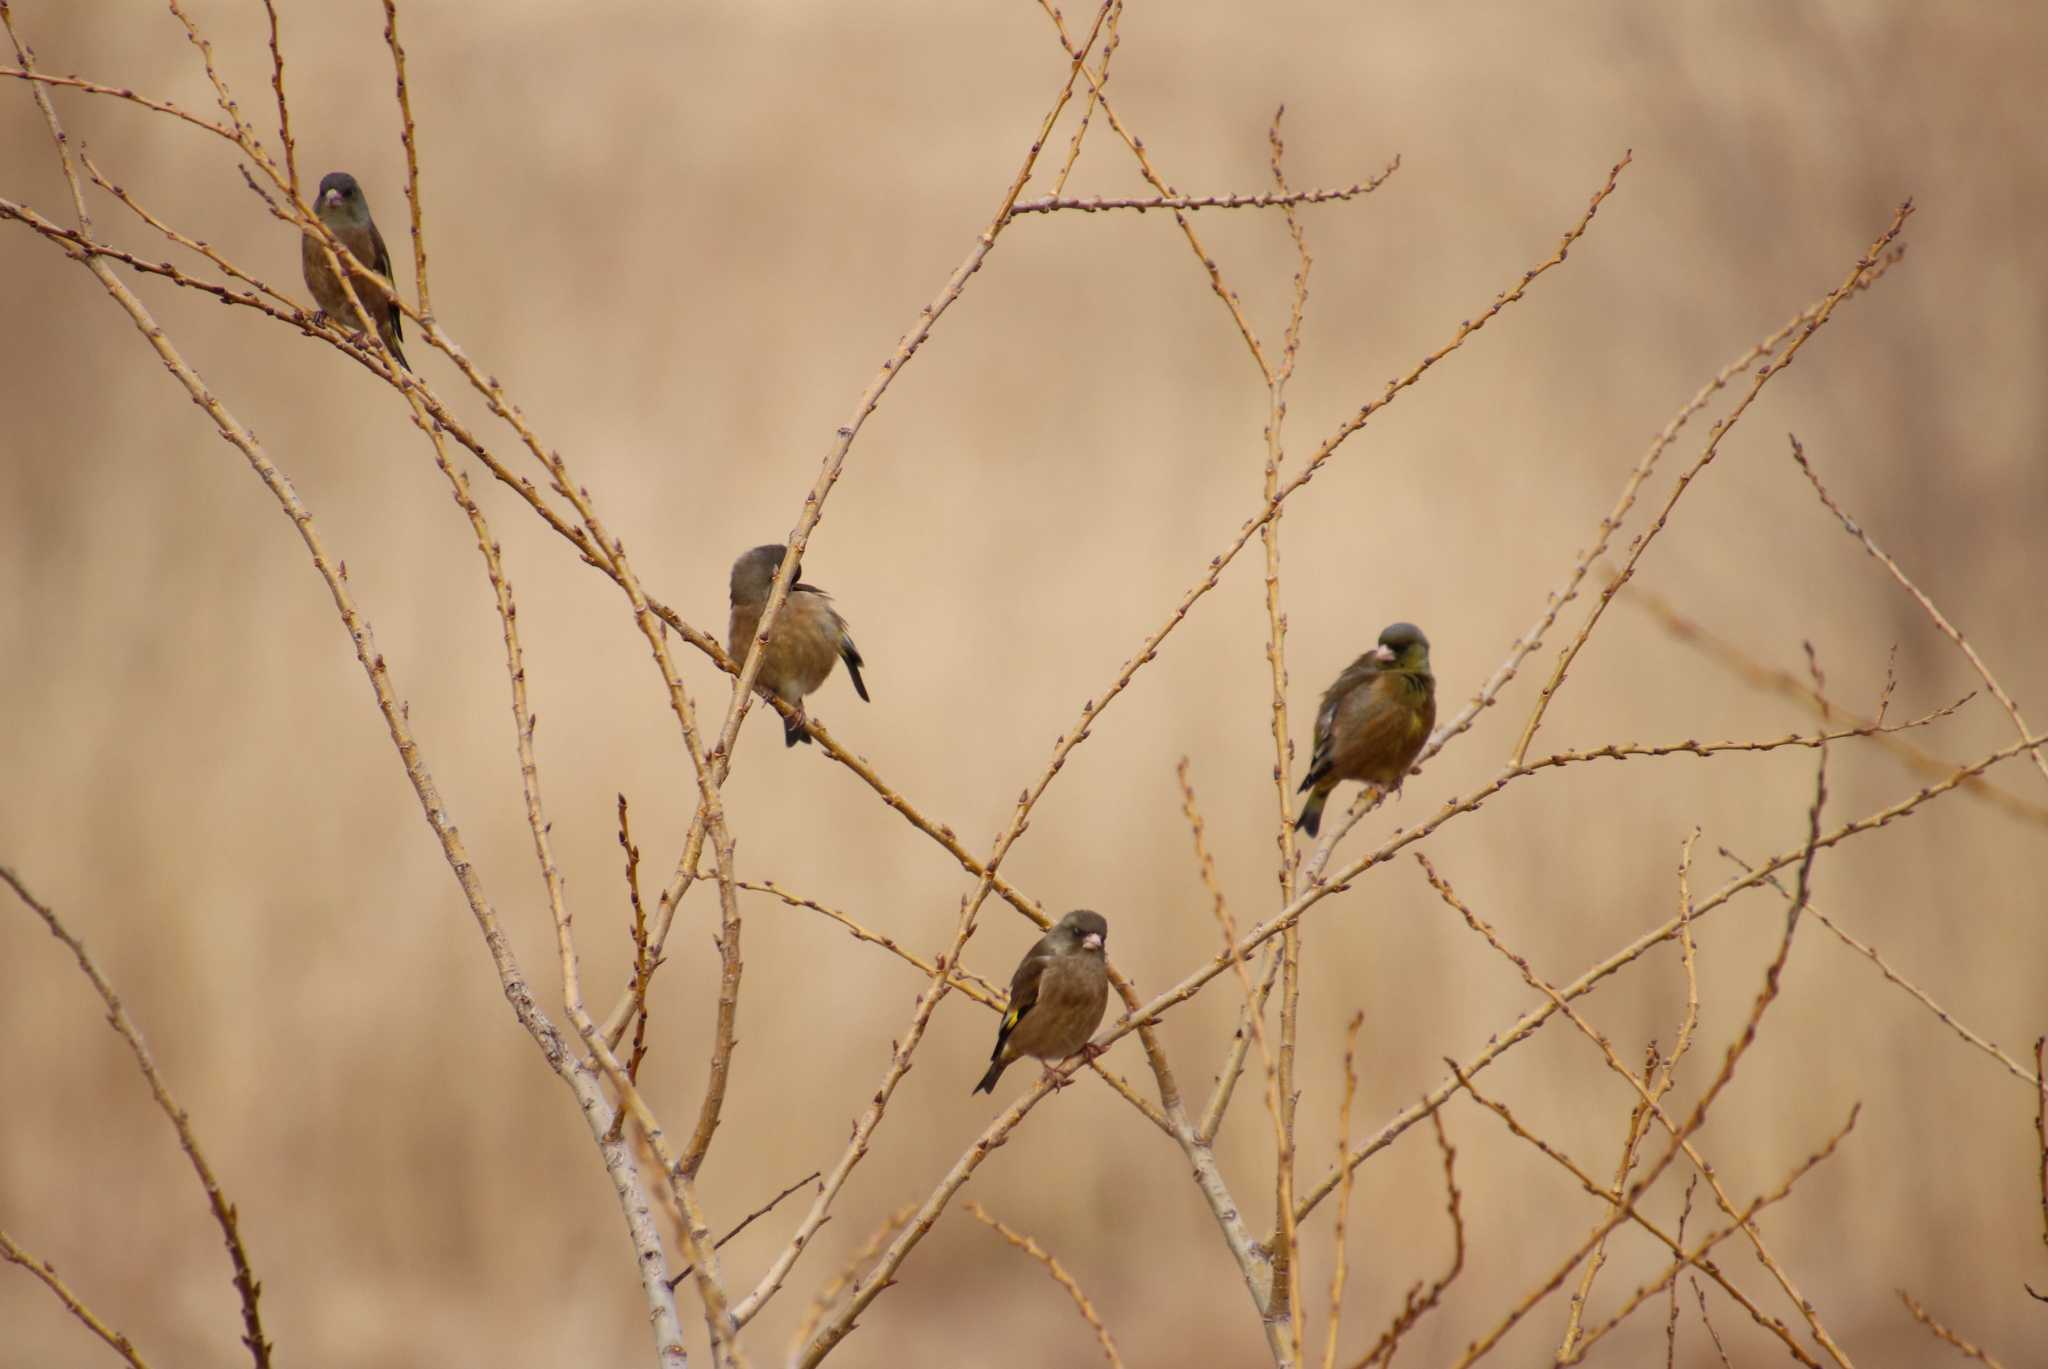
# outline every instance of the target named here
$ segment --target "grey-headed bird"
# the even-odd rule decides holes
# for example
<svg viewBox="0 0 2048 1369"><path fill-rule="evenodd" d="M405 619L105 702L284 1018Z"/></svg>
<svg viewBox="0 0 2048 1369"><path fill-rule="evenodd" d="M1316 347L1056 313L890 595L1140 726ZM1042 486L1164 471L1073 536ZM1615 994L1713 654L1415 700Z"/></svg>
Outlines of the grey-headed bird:
<svg viewBox="0 0 2048 1369"><path fill-rule="evenodd" d="M784 720L786 746L812 742L803 713L803 699L825 681L836 659L843 660L857 695L864 701L870 700L860 672L864 663L845 622L822 589L801 582L801 565L797 567L788 595L776 617L755 685L793 706L795 714ZM742 664L753 646L766 600L787 548L782 544L763 544L743 553L733 565L730 582L731 610L727 648L734 660Z"/></svg>
<svg viewBox="0 0 2048 1369"><path fill-rule="evenodd" d="M1384 793L1398 789L1432 731L1436 709L1428 642L1421 630L1410 623L1394 623L1381 632L1377 646L1347 667L1323 696L1316 720L1310 768L1299 790L1311 793L1294 826L1315 838L1328 796L1337 784L1350 779L1370 783Z"/></svg>
<svg viewBox="0 0 2048 1369"><path fill-rule="evenodd" d="M973 1092L991 1092L1003 1072L1014 1060L1027 1055L1052 1063L1084 1050L1102 1019L1107 1005L1106 920L1094 911L1078 910L1068 913L1033 946L1016 969L989 1067Z"/></svg>
<svg viewBox="0 0 2048 1369"><path fill-rule="evenodd" d="M380 339L399 365L409 367L400 345L402 313L393 294L388 295L371 280L371 271L389 288L393 279L389 253L355 177L337 170L322 178L314 208L322 222L363 266L351 269L351 283L362 306L375 321ZM305 280L323 316L332 318L351 332L361 331L359 316L350 307L339 276L329 265L320 238L308 233L302 238L302 267Z"/></svg>

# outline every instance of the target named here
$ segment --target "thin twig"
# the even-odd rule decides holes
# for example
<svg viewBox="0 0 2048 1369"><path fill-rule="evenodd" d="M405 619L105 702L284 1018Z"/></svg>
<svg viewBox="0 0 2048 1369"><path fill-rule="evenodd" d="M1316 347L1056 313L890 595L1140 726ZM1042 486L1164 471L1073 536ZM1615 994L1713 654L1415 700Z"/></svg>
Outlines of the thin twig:
<svg viewBox="0 0 2048 1369"><path fill-rule="evenodd" d="M1594 1244L1579 1284L1569 1299L1566 1327L1555 1357L1556 1364L1568 1364L1581 1335L1584 1308L1598 1274L1606 1261L1606 1242L1604 1238ZM1620 1197L1634 1164L1637 1148L1645 1133L1650 1101L1644 1097L1635 1103L1628 1116L1621 1156L1617 1164L1613 1188L1617 1195L1615 1206L1620 1204ZM1653 1041L1648 1048L1643 1077L1649 1078L1656 1075L1660 1057ZM1677 1238L1682 1243L1682 1228Z"/></svg>
<svg viewBox="0 0 2048 1369"><path fill-rule="evenodd" d="M1997 1060L2008 1072L2029 1085L2037 1085L2039 1077L1988 1039L1968 1026L1885 960L1877 950L1845 930L1820 908L1809 901L1806 911L1846 946L1870 960L1887 980L1905 991L1966 1043ZM1747 873L1755 868L1725 847L1720 847L1718 852ZM1795 895L1775 877L1765 876L1765 883L1789 900Z"/></svg>
<svg viewBox="0 0 2048 1369"><path fill-rule="evenodd" d="M638 875L640 852L631 837L628 803L624 793L617 795L619 841L625 856L625 880L631 912L630 932L634 948L634 970L632 986L635 1002L635 1032L627 1068L628 1076L637 1084L639 1067L646 1053L645 1032L648 1019L646 1000L653 972L662 963L653 956L649 943L647 922Z"/></svg>
<svg viewBox="0 0 2048 1369"><path fill-rule="evenodd" d="M1406 1291L1401 1310L1370 1351L1354 1365L1352 1369L1368 1369L1375 1364L1390 1365L1401 1340L1425 1314L1437 1306L1443 1294L1462 1271L1466 1253L1466 1241L1461 1212L1461 1195L1456 1183L1454 1166L1456 1151L1448 1141L1439 1112L1431 1111L1430 1118L1442 1160L1447 1194L1447 1211L1452 1225L1453 1253L1450 1267L1424 1291L1419 1283Z"/></svg>
<svg viewBox="0 0 2048 1369"><path fill-rule="evenodd" d="M1676 1369L1676 1334L1679 1311L1677 1282L1675 1278L1669 1284L1666 1329L1667 1355L1666 1369ZM1690 1214L1697 1183L1697 1176L1688 1180L1676 1231L1676 1239L1683 1246L1686 1225Z"/></svg>
<svg viewBox="0 0 2048 1369"><path fill-rule="evenodd" d="M279 24L275 0L263 0L268 25L269 45L272 58L272 83L278 111L280 138L285 157L288 189L293 198L299 195L299 181L296 160L296 145L291 129L284 79L285 62L281 45Z"/></svg>
<svg viewBox="0 0 2048 1369"><path fill-rule="evenodd" d="M1347 1169L1341 1186L1333 1233L1332 1268L1323 1369L1335 1369L1344 1288L1347 1272L1346 1240L1352 1185L1351 1173ZM1352 1110L1357 1088L1356 1046L1364 1015L1362 1010L1354 1013L1346 1029L1344 1059L1344 1089L1339 1109L1337 1153L1340 1164L1348 1151Z"/></svg>
<svg viewBox="0 0 2048 1369"><path fill-rule="evenodd" d="M422 200L416 130L410 104L405 52L397 31L397 0L383 0L385 19L384 37L393 59L396 99L401 118L401 137L406 157L406 196L409 208L415 263L415 279L422 325L433 316L427 265L427 250L423 227Z"/></svg>
<svg viewBox="0 0 2048 1369"><path fill-rule="evenodd" d="M0 1229L0 1258L26 1269L49 1289L77 1320L118 1354L134 1369L148 1369L147 1363L125 1335L111 1328L78 1297L58 1275L53 1265L28 1253L13 1240L4 1229Z"/></svg>
<svg viewBox="0 0 2048 1369"><path fill-rule="evenodd" d="M1009 1244L1042 1264L1054 1280L1069 1294L1080 1314L1093 1331L1109 1364L1117 1369L1123 1365L1112 1338L1091 1302L1068 1271L1062 1267L1058 1260L1030 1237L1014 1230L992 1216L977 1202L970 1199L962 1203L965 1210L1004 1239Z"/></svg>
<svg viewBox="0 0 2048 1369"><path fill-rule="evenodd" d="M2037 1143L2040 1153L2039 1174L2043 1223L2043 1243L2048 1245L2048 1069L2044 1069L2044 1052L2048 1052L2048 1037L2037 1037L2034 1054L2036 1073L2036 1115ZM2023 1284L2030 1297L2048 1304L2048 1294L2036 1290L2030 1281Z"/></svg>
<svg viewBox="0 0 2048 1369"><path fill-rule="evenodd" d="M1710 1320L1704 1291L1696 1277L1690 1280L1696 1295L1702 1323L1709 1335L1724 1369L1733 1369L1718 1335Z"/></svg>
<svg viewBox="0 0 2048 1369"><path fill-rule="evenodd" d="M117 87L89 81L75 76L59 76L38 72L26 67L0 67L0 77L10 77L38 85L63 87L126 101L153 112L169 116L214 134L231 143L238 143L232 129L191 113L171 103L144 96L129 87Z"/></svg>
<svg viewBox="0 0 2048 1369"><path fill-rule="evenodd" d="M744 1218L713 1243L712 1250L720 1249L742 1232L757 1219L769 1213L785 1199L804 1185L821 1178L821 1171L814 1171L790 1185ZM686 1265L683 1270L669 1279L669 1284L672 1289L694 1271L694 1266Z"/></svg>
<svg viewBox="0 0 2048 1369"><path fill-rule="evenodd" d="M916 1210L916 1204L907 1204L889 1215L831 1279L822 1284L810 1302L790 1339L787 1359L794 1361L811 1338L822 1318L843 1291L855 1281L862 1267L874 1259L885 1243L907 1223Z"/></svg>
<svg viewBox="0 0 2048 1369"><path fill-rule="evenodd" d="M233 1270L233 1282L239 1296L243 1326L242 1343L249 1349L257 1369L268 1369L273 1348L264 1334L258 1303L261 1289L239 1230L238 1210L227 1198L199 1142L184 1108L174 1098L137 1026L133 1022L115 991L79 937L72 933L53 910L33 896L13 869L0 865L0 878L70 952L106 1008L108 1023L127 1044L159 1110L167 1117L201 1186L214 1221L220 1228ZM59 1292L76 1316L98 1330L73 1299Z"/></svg>
<svg viewBox="0 0 2048 1369"><path fill-rule="evenodd" d="M2000 1362L1988 1352L1973 1344L1938 1321L1907 1291L1899 1289L1899 1296L1913 1317L1927 1328L1937 1338L1949 1344L1967 1356L1994 1369L2002 1369Z"/></svg>
<svg viewBox="0 0 2048 1369"><path fill-rule="evenodd" d="M1152 209L1182 210L1290 207L1352 199L1375 191L1401 165L1398 155L1374 178L1342 187L1249 194L1223 194L1194 197L1164 193L1147 197L1107 198L1100 196L1066 198L1052 195L1017 203L1011 211L1013 215L1074 211L1088 213L1119 210L1145 211Z"/></svg>
<svg viewBox="0 0 2048 1369"><path fill-rule="evenodd" d="M1278 1124L1273 1232L1268 1244L1273 1252L1272 1296L1267 1313L1269 1319L1286 1310L1290 1318L1291 1341L1296 1359L1301 1359L1305 1312L1299 1305L1299 1246L1293 1218L1293 1193L1296 1177L1296 1113L1299 1095L1295 1081L1301 972L1301 930L1298 925L1283 932L1280 951L1281 1001L1277 1075ZM1282 906L1294 896L1295 848L1289 789L1293 757L1287 708L1286 621L1280 596L1280 520L1276 515L1261 531L1265 559L1266 649L1271 678L1270 722L1274 748L1276 874ZM1297 214L1290 204L1283 211L1297 255L1289 321L1284 332L1282 358L1269 375L1262 495L1269 501L1275 495L1284 451L1283 432L1287 410L1285 390L1296 365L1312 260ZM1271 173L1279 193L1287 192L1280 127L1285 108L1280 106L1268 131ZM1264 1012L1263 994L1249 995L1242 1011L1246 1019L1255 1020Z"/></svg>
<svg viewBox="0 0 2048 1369"><path fill-rule="evenodd" d="M2016 704L1989 670L1974 648L1925 593L1906 574L1895 559L1881 549L1861 526L1845 512L1830 494L1808 460L1796 435L1788 434L1792 458L1809 481L1820 500L1837 518L1848 533L1858 539L1870 556L1884 566L1896 582L1914 599L1938 630L1952 641L1967 659L1987 688L2008 714L2019 736L2026 739L2031 733ZM2038 745L2029 752L2044 777L2048 779L2048 757Z"/></svg>

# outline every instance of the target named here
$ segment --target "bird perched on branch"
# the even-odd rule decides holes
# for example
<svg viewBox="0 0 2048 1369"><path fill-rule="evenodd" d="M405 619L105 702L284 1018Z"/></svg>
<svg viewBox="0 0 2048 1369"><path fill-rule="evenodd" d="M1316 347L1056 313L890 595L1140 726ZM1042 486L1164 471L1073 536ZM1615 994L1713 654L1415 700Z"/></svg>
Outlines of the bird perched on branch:
<svg viewBox="0 0 2048 1369"><path fill-rule="evenodd" d="M787 702L796 712L784 721L786 746L812 742L803 711L803 698L824 683L836 658L844 661L856 693L864 702L870 699L860 672L864 662L841 615L831 606L830 596L814 586L802 583L800 563L787 596L775 619L755 686ZM727 648L734 660L743 665L753 646L767 598L786 551L784 544L763 544L743 553L733 565L730 583L731 609Z"/></svg>
<svg viewBox="0 0 2048 1369"><path fill-rule="evenodd" d="M1107 1009L1108 980L1105 956L1107 921L1094 911L1078 910L1068 913L1043 936L1022 959L1012 979L1007 1010L1003 1017L989 1067L973 1092L990 1092L1009 1064L1026 1055L1053 1063L1084 1050Z"/></svg>
<svg viewBox="0 0 2048 1369"><path fill-rule="evenodd" d="M1394 623L1381 632L1377 646L1347 667L1323 696L1317 715L1310 767L1299 791L1310 794L1294 826L1315 838L1328 796L1338 783L1351 779L1370 783L1384 793L1398 790L1434 727L1436 708L1428 642L1421 630L1409 623Z"/></svg>
<svg viewBox="0 0 2048 1369"><path fill-rule="evenodd" d="M321 181L314 208L321 221L362 265L350 268L350 281L363 308L375 322L380 339L397 363L410 369L400 345L402 313L391 290L392 270L387 247L372 217L367 201L354 177L346 172L331 172ZM321 313L316 322L332 317L352 332L363 331L360 316L350 307L338 273L329 266L321 239L311 233L302 237L302 266L305 280ZM372 273L383 282L381 290Z"/></svg>

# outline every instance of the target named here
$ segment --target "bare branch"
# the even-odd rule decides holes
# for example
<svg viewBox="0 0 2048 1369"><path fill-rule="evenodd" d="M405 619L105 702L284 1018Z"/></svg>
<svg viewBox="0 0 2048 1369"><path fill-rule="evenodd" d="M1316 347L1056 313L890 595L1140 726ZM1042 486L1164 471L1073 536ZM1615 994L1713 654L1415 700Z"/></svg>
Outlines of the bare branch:
<svg viewBox="0 0 2048 1369"><path fill-rule="evenodd" d="M1796 436L1788 434L1793 459L1807 478L1821 501L1838 519L1849 534L1857 538L1871 557L1883 565L1896 582L1907 591L1939 631L1951 640L1964 655L1992 695L2006 711L2020 737L2029 737L2031 733L2017 706L1963 635L1906 574L1894 559L1880 548L1863 528L1840 507L1819 479ZM2048 756L2037 745L2029 753L2044 777L2048 779Z"/></svg>
<svg viewBox="0 0 2048 1369"><path fill-rule="evenodd" d="M1758 368L1751 384L1726 417L1715 424L1707 444L1691 466L1680 475L1672 491L1648 527L1633 540L1614 581L1605 587L1580 630L1562 651L1553 672L1540 691L1538 699L1510 756L1517 765L1526 755L1551 699L1618 589L1632 578L1637 565L1690 485L1718 453L1722 441L1743 416L1770 379L1788 367L1808 340L1829 321L1835 309L1872 279L1913 211L1911 200L1900 206L1887 227L1855 263L1846 278L1818 304L1804 320L1779 356ZM1626 490L1622 512L1633 497L1634 483ZM1588 564L1598 553L1598 545L1584 560ZM1610 529L1603 527L1602 544Z"/></svg>
<svg viewBox="0 0 2048 1369"><path fill-rule="evenodd" d="M125 1335L111 1328L76 1296L59 1276L53 1266L23 1250L4 1230L0 1228L0 1258L24 1268L45 1285L64 1305L70 1314L124 1359L134 1369L148 1369L147 1363Z"/></svg>
<svg viewBox="0 0 2048 1369"><path fill-rule="evenodd" d="M2000 1362L1986 1351L1968 1341L1933 1318L1911 1294L1901 1288L1899 1296L1915 1319L1925 1326L1937 1338L1949 1344L1968 1357L1995 1369L2002 1369Z"/></svg>
<svg viewBox="0 0 2048 1369"><path fill-rule="evenodd" d="M1450 1268L1424 1291L1418 1283L1404 1294L1403 1307L1387 1330L1354 1369L1367 1369L1376 1364L1390 1364L1402 1338L1424 1315L1437 1306L1442 1295L1462 1271L1466 1252L1466 1243L1460 1205L1461 1195L1455 1180L1455 1150L1449 1143L1438 1111L1431 1111L1430 1118L1443 1163L1447 1197L1447 1211L1452 1225L1453 1253Z"/></svg>
<svg viewBox="0 0 2048 1369"><path fill-rule="evenodd" d="M406 156L406 193L410 214L415 263L415 276L421 322L433 316L427 265L427 249L423 228L417 136L410 103L404 49L397 33L397 8L395 0L383 0L385 19L384 37L393 59L396 99L402 122L401 137Z"/></svg>
<svg viewBox="0 0 2048 1369"><path fill-rule="evenodd" d="M768 1214L786 1198L808 1183L821 1178L821 1171L814 1171L788 1186L764 1204L747 1215L713 1243L712 1250L721 1249L760 1217ZM672 1289L695 1270L692 1264L670 1278L669 1284Z"/></svg>
<svg viewBox="0 0 2048 1369"><path fill-rule="evenodd" d="M1033 1239L1010 1228L990 1215L974 1200L964 1202L965 1210L999 1235L1009 1244L1041 1263L1052 1277L1072 1298L1080 1314L1093 1331L1109 1364L1117 1369L1123 1364L1110 1334L1101 1321L1094 1307L1078 1284L1056 1259Z"/></svg>
<svg viewBox="0 0 2048 1369"><path fill-rule="evenodd" d="M1012 208L1012 215L1069 211L1089 213L1119 210L1145 211L1152 209L1181 210L1294 207L1299 205L1348 200L1373 192L1401 166L1397 155L1380 174L1368 180L1343 187L1251 194L1223 194L1195 197L1167 194L1144 197L1106 198L1101 196L1081 197L1048 196L1020 202Z"/></svg>
<svg viewBox="0 0 2048 1369"><path fill-rule="evenodd" d="M268 1369L273 1347L264 1335L258 1303L261 1289L240 1233L237 1208L227 1198L191 1126L188 1114L175 1100L139 1030L81 939L70 931L52 909L34 898L14 870L0 865L0 878L45 925L50 934L66 946L105 1007L109 1024L127 1044L159 1110L168 1118L206 1197L209 1210L220 1228L233 1270L233 1282L240 1299L243 1328L242 1342L249 1350L257 1369ZM104 1338L108 1335L54 1279L54 1270L44 1280L75 1314ZM24 1267L48 1269L21 1258Z"/></svg>
<svg viewBox="0 0 2048 1369"><path fill-rule="evenodd" d="M1928 993L1889 964L1875 948L1862 942L1844 929L1810 900L1806 910L1842 943L1871 961L1888 981L1904 990L1965 1042L1995 1059L2017 1078L2031 1085L2037 1084L2039 1077L1986 1038L1970 1028L1932 998ZM1766 876L1765 882L1789 900L1796 896L1774 876ZM1719 852L1747 873L1754 868L1723 846Z"/></svg>
<svg viewBox="0 0 2048 1369"><path fill-rule="evenodd" d="M1347 1168L1344 1173L1334 1225L1332 1251L1332 1268L1323 1369L1334 1369L1337 1352L1343 1295L1346 1278L1346 1240L1352 1184L1351 1171ZM1348 1152L1352 1110L1357 1088L1356 1055L1357 1038L1364 1019L1363 1011L1356 1011L1346 1028L1344 1060L1344 1089L1339 1111L1337 1155L1340 1166Z"/></svg>
<svg viewBox="0 0 2048 1369"><path fill-rule="evenodd" d="M1813 695L1810 683L1787 670L1765 664L1736 643L1681 613L1668 599L1633 581L1621 600L1649 614L1667 634L1717 663L1753 688L1784 697L1818 713L1845 717L1859 726L1870 721L1836 701ZM2048 827L2048 806L2023 797L1977 776L1963 787L1963 792L2020 819ZM1958 766L1925 750L1904 737L1881 731L1872 734L1883 748L1899 756L1923 779L1939 779L1953 772Z"/></svg>

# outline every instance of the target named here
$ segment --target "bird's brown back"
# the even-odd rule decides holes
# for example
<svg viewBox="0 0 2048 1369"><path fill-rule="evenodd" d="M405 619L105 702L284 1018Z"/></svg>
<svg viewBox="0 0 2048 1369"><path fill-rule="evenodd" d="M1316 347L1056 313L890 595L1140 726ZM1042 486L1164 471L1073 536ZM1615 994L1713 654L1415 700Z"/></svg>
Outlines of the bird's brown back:
<svg viewBox="0 0 2048 1369"><path fill-rule="evenodd" d="M843 625L825 594L810 588L793 588L777 616L757 679L761 686L793 704L822 685L839 654ZM758 632L762 602L734 603L729 624L727 649L736 661L744 662Z"/></svg>
<svg viewBox="0 0 2048 1369"><path fill-rule="evenodd" d="M1429 736L1435 721L1434 681L1430 676L1383 669L1358 682L1337 701L1331 721L1330 775L1340 779L1368 781L1388 788L1401 783Z"/></svg>
<svg viewBox="0 0 2048 1369"><path fill-rule="evenodd" d="M1108 989L1106 966L1100 954L1076 953L1043 960L1037 975L1036 998L1032 1008L1021 1017L1006 1046L1012 1056L1027 1055L1043 1059L1060 1059L1074 1053L1092 1037L1106 1010Z"/></svg>

